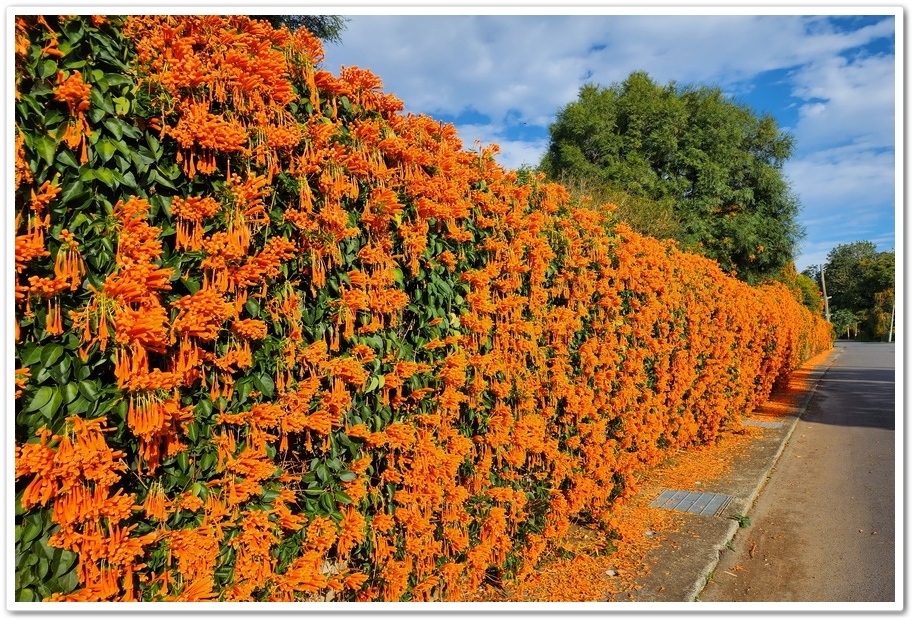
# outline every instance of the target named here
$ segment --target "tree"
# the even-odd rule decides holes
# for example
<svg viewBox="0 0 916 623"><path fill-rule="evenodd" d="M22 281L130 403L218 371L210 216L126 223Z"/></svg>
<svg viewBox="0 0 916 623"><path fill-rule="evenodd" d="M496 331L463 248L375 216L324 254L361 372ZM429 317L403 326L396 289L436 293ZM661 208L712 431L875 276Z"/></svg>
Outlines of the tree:
<svg viewBox="0 0 916 623"><path fill-rule="evenodd" d="M757 117L751 109L725 97L718 87L679 87L673 82L663 86L655 84L645 72L634 72L623 82L606 88L591 84L581 87L578 100L564 107L550 128L550 143L539 167L551 178L593 178L628 194L671 205L680 225L676 238L685 249L697 251L718 261L724 269L751 283L774 277L791 261L803 231L797 222L798 204L782 172L782 165L792 154L793 138L780 130L772 116Z"/></svg>
<svg viewBox="0 0 916 623"><path fill-rule="evenodd" d="M831 321L834 327L834 333L835 337L839 337L845 335L846 339L857 336L858 332L858 320L854 314L849 309L840 309L831 313Z"/></svg>
<svg viewBox="0 0 916 623"><path fill-rule="evenodd" d="M772 281L779 282L787 286L797 301L817 317L823 317L825 311L824 300L819 287L809 275L797 272L794 262L788 262Z"/></svg>
<svg viewBox="0 0 916 623"><path fill-rule="evenodd" d="M350 19L339 16L325 15L260 15L251 18L267 20L276 28L286 25L291 30L296 30L303 27L322 40L336 42L340 42L340 33L344 30L346 22Z"/></svg>
<svg viewBox="0 0 916 623"><path fill-rule="evenodd" d="M783 268L779 275L775 280L783 283L790 289L798 302L804 306L817 316L822 317L824 313L824 300L818 284L808 275L803 273L798 273L793 262L789 262Z"/></svg>
<svg viewBox="0 0 916 623"><path fill-rule="evenodd" d="M824 267L824 279L832 310L848 310L862 323L859 327L861 336L867 339L880 339L889 328L890 316L893 308L895 277L895 255L893 251L878 252L875 244L869 241L859 241L851 243L838 245L828 253L827 261ZM817 267L811 266L804 273L820 282L820 274Z"/></svg>
<svg viewBox="0 0 916 623"><path fill-rule="evenodd" d="M890 333L895 301L895 293L893 288L876 293L874 296L874 305L868 310L863 324L863 328L866 333L871 339L882 340L889 339L889 333Z"/></svg>
<svg viewBox="0 0 916 623"><path fill-rule="evenodd" d="M875 243L868 241L858 241L852 243L838 245L828 253L827 259L824 269L824 279L831 306L837 309L848 309L854 312L871 308L874 303L874 294L894 287L895 261L894 252L877 252ZM815 267L809 267L806 272L815 279L821 279Z"/></svg>
<svg viewBox="0 0 916 623"><path fill-rule="evenodd" d="M801 303L815 314L822 315L824 311L824 300L817 283L808 276L804 274L798 274L796 277L796 282L801 294Z"/></svg>

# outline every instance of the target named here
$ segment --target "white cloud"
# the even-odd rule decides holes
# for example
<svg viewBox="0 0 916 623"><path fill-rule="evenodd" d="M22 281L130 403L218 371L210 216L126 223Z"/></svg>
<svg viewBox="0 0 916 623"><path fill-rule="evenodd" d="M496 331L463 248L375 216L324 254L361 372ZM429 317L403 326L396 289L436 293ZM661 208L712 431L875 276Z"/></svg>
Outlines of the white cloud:
<svg viewBox="0 0 916 623"><path fill-rule="evenodd" d="M894 59L889 56L873 56L849 61L839 56L833 56L809 64L793 74L794 87L793 96L806 100L818 100L801 106L799 122L794 131L798 144L808 149L853 141L875 147L892 146L894 139Z"/></svg>
<svg viewBox="0 0 916 623"><path fill-rule="evenodd" d="M807 233L803 254L796 261L796 267L802 269L812 264L825 261L827 253L837 245L860 240L871 240L882 250L893 248L894 224L891 209L895 201L894 154L888 151L877 152L861 145L847 145L815 152L787 164L785 170L794 190L803 200L804 211L800 220Z"/></svg>
<svg viewBox="0 0 916 623"><path fill-rule="evenodd" d="M621 80L634 70L643 69L660 82L729 84L751 78L763 71L803 65L866 43L894 27L891 21L849 32L836 31L825 20L795 16L628 16L606 15L582 16L445 16L439 15L383 16L352 16L344 35L345 45L328 45L327 64L334 71L339 64L357 64L381 75L387 87L408 103L427 112L458 113L468 105L498 121L511 109L519 109L527 122L552 117L559 107L575 98L583 77L603 85Z"/></svg>
<svg viewBox="0 0 916 623"><path fill-rule="evenodd" d="M785 167L785 174L791 182L794 191L805 198L809 214L813 217L823 214L835 214L849 210L873 209L893 204L895 188L893 152L887 151L877 152L865 146L856 144L821 150L802 158L791 161Z"/></svg>

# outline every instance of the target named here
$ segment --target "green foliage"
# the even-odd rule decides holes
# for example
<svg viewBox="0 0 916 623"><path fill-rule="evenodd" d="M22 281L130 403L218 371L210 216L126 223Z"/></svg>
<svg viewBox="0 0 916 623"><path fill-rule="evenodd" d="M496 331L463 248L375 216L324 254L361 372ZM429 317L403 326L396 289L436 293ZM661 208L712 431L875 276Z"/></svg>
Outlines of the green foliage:
<svg viewBox="0 0 916 623"><path fill-rule="evenodd" d="M866 313L863 325L863 332L871 339L883 341L892 339L891 332L891 326L894 315L895 293L893 287L875 294L873 306Z"/></svg>
<svg viewBox="0 0 916 623"><path fill-rule="evenodd" d="M893 251L878 252L875 243L868 241L859 241L851 243L838 245L828 254L823 277L827 293L830 297L831 320L835 323L836 331L838 335L846 332L848 319L845 315L840 318L842 327L837 327L836 311L846 310L854 316L853 326L860 339L873 340L887 339L893 305L895 278L895 255ZM820 284L821 277L817 267L811 266L804 272Z"/></svg>
<svg viewBox="0 0 916 623"><path fill-rule="evenodd" d="M592 84L582 87L577 101L565 106L550 129L551 141L540 167L553 179L567 177L592 179L629 195L658 202L658 208L672 210L680 225L674 233L685 249L697 251L719 262L724 269L751 283L776 276L791 257L803 232L796 220L799 202L792 194L780 168L793 152L793 137L781 131L772 116L757 117L750 109L725 97L719 88L656 85L645 72L634 72L622 83L603 88Z"/></svg>
<svg viewBox="0 0 916 623"><path fill-rule="evenodd" d="M858 336L858 320L853 312L847 309L840 309L831 312L831 321L834 327L834 334L836 338L843 337L849 338Z"/></svg>
<svg viewBox="0 0 916 623"><path fill-rule="evenodd" d="M801 295L800 302L812 312L817 315L822 314L824 309L823 298L816 282L810 276L803 274L798 274L796 277L796 285Z"/></svg>
<svg viewBox="0 0 916 623"><path fill-rule="evenodd" d="M746 528L751 525L751 521L749 517L745 515L739 514L731 515L731 519L735 520L738 524L740 528Z"/></svg>
<svg viewBox="0 0 916 623"><path fill-rule="evenodd" d="M126 77L127 45L116 20L96 28L88 18L71 20L60 26L54 18L47 18L50 25L58 30L63 56L54 61L42 56L40 46L32 44L18 69L20 96L15 103L16 124L23 137L25 156L36 186L54 180L63 190L49 206L51 226L50 256L33 259L30 265L36 274L52 275L63 223L79 241L88 269L87 284L97 288L115 266L110 217L113 204L133 194L149 199L155 209L162 209L168 200L156 194L155 187L168 188L178 173L173 157L159 145L156 131L139 129L133 119L152 117L133 81ZM15 428L17 444L24 442L42 425L53 431L63 430L64 419L73 414L88 418L108 417L127 446L133 443L124 433L127 406L115 386L110 356L93 347L82 359L79 339L72 332L52 337L45 330L47 308L38 305L33 315L19 318L22 346L16 349L16 368L30 368L29 384L17 402ZM46 545L52 531L51 510L34 507L26 512L17 503L14 553L17 563L15 594L16 601L38 601L56 593L67 594L77 586L75 553ZM92 85L92 105L86 115L95 128L88 142L86 163L60 139L69 121L66 105L53 97L58 71L80 71L85 81ZM61 293L61 305L72 310L86 304L90 295L88 288ZM22 186L17 193L16 205L28 204L30 188ZM22 483L17 483L17 501L22 491Z"/></svg>
<svg viewBox="0 0 916 623"><path fill-rule="evenodd" d="M819 286L812 277L806 274L796 272L794 263L788 263L775 280L786 285L795 296L796 300L816 316L823 317L824 313L824 301Z"/></svg>

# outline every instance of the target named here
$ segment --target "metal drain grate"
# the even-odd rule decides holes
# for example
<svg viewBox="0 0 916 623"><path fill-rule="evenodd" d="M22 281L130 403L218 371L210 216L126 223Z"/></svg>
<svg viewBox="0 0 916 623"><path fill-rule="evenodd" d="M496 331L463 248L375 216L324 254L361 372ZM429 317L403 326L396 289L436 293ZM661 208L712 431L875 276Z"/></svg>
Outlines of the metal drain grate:
<svg viewBox="0 0 916 623"><path fill-rule="evenodd" d="M649 506L693 513L706 516L719 516L732 500L732 496L721 494L666 489L660 493L658 497L649 504Z"/></svg>
<svg viewBox="0 0 916 623"><path fill-rule="evenodd" d="M750 420L744 420L742 423L747 426L754 426L770 428L782 428L784 424L783 422L772 421Z"/></svg>

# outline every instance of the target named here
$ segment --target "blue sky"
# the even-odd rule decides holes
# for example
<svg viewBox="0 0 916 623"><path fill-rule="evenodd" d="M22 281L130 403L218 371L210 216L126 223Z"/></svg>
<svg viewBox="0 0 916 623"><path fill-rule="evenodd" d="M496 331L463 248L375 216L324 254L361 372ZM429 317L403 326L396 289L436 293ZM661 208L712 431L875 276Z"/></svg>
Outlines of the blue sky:
<svg viewBox="0 0 916 623"><path fill-rule="evenodd" d="M605 85L624 80L632 71L645 70L655 82L715 85L761 114L770 114L796 138L795 154L784 170L801 204L799 221L807 232L795 260L798 271L825 261L827 253L838 244L870 239L881 250L894 250L895 241L895 20L893 9L849 8L812 7L806 16L794 9L756 8L766 14L753 14L739 7L706 8L701 15L684 8L658 7L650 15L622 14L624 9L609 7L576 8L577 16L558 8L522 7L500 11L483 7L353 8L339 6L333 12L350 18L340 43L327 43L324 66L334 73L351 64L371 70L383 80L383 90L403 99L406 110L455 124L468 150L477 141L500 144L499 161L508 168L538 163L547 146L548 127L561 107L577 98L579 87L587 82Z"/></svg>

